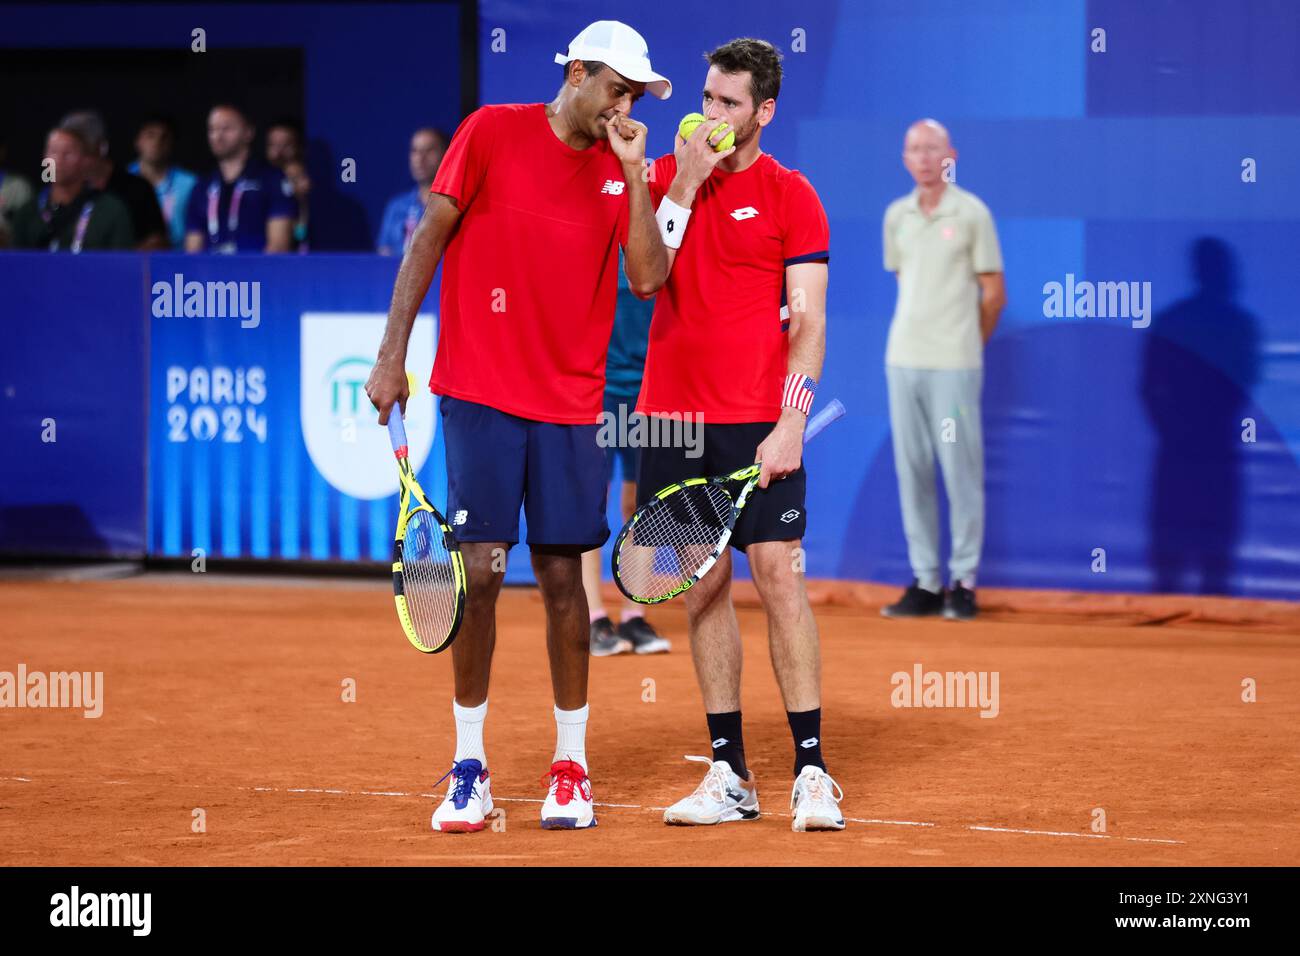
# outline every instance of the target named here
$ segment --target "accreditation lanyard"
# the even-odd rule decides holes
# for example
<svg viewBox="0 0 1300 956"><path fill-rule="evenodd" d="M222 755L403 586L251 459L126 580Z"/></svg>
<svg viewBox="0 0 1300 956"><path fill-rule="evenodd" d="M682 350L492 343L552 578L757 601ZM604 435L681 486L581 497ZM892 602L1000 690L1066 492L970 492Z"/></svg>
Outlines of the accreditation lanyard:
<svg viewBox="0 0 1300 956"><path fill-rule="evenodd" d="M70 251L75 254L81 252L94 205L93 201L86 201L82 207L76 225ZM41 197L41 216L48 226L52 222L53 212L48 208L49 190L47 189ZM50 242L49 251L58 251L60 246L58 238L53 237Z"/></svg>
<svg viewBox="0 0 1300 956"><path fill-rule="evenodd" d="M208 231L210 239L214 244L219 236L220 229L218 209L221 184L219 180L214 180L208 187L207 217ZM235 185L231 199L227 217L227 227L230 241L233 242L238 227L240 202L242 195L247 189L245 181L241 178Z"/></svg>
<svg viewBox="0 0 1300 956"><path fill-rule="evenodd" d="M170 169L165 175L157 190L162 203L162 209L165 221L170 225L172 221L176 201L174 178L174 174Z"/></svg>
<svg viewBox="0 0 1300 956"><path fill-rule="evenodd" d="M410 245L413 234L418 225L421 211L419 207L413 205L408 208L406 217L404 230L403 253L409 250Z"/></svg>

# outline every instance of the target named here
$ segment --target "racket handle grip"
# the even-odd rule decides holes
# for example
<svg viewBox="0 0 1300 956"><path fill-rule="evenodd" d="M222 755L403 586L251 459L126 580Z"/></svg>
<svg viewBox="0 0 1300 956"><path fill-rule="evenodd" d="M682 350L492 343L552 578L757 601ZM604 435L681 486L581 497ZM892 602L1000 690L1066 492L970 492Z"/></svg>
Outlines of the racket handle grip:
<svg viewBox="0 0 1300 956"><path fill-rule="evenodd" d="M400 404L394 403L391 409L387 425L393 449L396 455L400 450L408 445Z"/></svg>
<svg viewBox="0 0 1300 956"><path fill-rule="evenodd" d="M805 428L804 439L805 445L818 435L823 429L846 413L846 409L838 399L834 399L809 420Z"/></svg>

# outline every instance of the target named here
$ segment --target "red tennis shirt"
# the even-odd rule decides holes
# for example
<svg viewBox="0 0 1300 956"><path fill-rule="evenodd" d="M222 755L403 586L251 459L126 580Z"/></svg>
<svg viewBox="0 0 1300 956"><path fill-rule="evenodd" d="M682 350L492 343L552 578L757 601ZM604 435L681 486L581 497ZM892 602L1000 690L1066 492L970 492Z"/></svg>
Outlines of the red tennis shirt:
<svg viewBox="0 0 1300 956"><path fill-rule="evenodd" d="M433 392L489 406L527 419L562 424L595 424L602 410L605 358L615 312L619 246L627 243L628 217L627 183L620 163L603 139L583 151L570 148L554 134L542 104L484 106L467 117L454 135L431 188L454 199L462 214L443 256L439 339L430 385Z"/></svg>
<svg viewBox="0 0 1300 956"><path fill-rule="evenodd" d="M771 422L778 419L788 354L788 318L784 318L786 266L801 262L829 260L829 225L816 192L806 178L765 154L738 174L716 168L696 194L686 232L667 282L656 298L644 375L637 410L648 414L702 413L707 423ZM649 184L655 208L667 192L677 171L675 157L671 154L656 160Z"/></svg>

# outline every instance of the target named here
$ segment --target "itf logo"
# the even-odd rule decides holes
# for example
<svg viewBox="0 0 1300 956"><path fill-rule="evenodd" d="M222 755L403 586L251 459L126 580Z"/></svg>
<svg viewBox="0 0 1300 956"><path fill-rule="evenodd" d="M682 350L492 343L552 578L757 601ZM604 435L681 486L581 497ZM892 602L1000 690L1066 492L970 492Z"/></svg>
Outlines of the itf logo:
<svg viewBox="0 0 1300 956"><path fill-rule="evenodd" d="M349 496L367 500L387 497L398 492L397 470L380 466L392 453L386 429L377 426L377 415L364 390L386 321L384 313L304 313L301 318L301 358L300 381L302 435L313 464L330 485ZM427 387L433 361L436 323L432 315L420 314L414 325L408 351L407 375L410 393L405 421L412 467L419 471L432 449L435 425L433 397Z"/></svg>

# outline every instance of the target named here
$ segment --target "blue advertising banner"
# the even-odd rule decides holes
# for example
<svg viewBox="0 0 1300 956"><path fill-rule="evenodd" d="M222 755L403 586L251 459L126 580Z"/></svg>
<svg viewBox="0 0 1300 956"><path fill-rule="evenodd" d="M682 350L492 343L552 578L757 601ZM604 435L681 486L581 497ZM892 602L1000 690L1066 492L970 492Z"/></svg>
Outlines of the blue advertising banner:
<svg viewBox="0 0 1300 956"><path fill-rule="evenodd" d="M399 485L386 430L378 426L364 388L381 337L398 262L370 256L295 258L153 256L148 287L152 343L150 369L150 551L157 556L386 561L390 554ZM419 479L436 505L443 505L446 492L442 446L436 439L436 406L427 386L436 340L436 317L423 312L417 320L407 357L412 396L407 408L407 430ZM427 301L437 303L436 287Z"/></svg>

